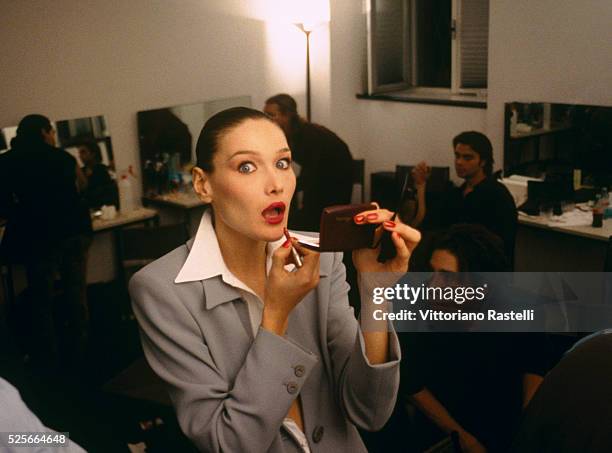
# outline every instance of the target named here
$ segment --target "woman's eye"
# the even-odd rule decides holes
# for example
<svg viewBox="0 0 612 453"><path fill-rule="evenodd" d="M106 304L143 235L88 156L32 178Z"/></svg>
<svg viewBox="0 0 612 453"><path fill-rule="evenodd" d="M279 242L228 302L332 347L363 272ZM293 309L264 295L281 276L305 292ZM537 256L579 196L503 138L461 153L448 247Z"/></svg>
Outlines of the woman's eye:
<svg viewBox="0 0 612 453"><path fill-rule="evenodd" d="M287 158L283 158L285 159L281 159L276 163L276 167L280 169L288 169L290 166L291 161Z"/></svg>
<svg viewBox="0 0 612 453"><path fill-rule="evenodd" d="M239 165L238 170L240 173L244 173L247 174L252 172L255 170L255 166L253 163L249 162L244 162Z"/></svg>

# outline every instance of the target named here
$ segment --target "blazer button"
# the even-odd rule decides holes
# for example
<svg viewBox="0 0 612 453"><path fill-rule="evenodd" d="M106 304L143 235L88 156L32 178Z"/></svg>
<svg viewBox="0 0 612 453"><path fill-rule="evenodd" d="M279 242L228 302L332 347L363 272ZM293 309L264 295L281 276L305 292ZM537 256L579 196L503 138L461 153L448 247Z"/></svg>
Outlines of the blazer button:
<svg viewBox="0 0 612 453"><path fill-rule="evenodd" d="M289 394L295 394L298 390L298 384L294 382L289 382L286 387Z"/></svg>
<svg viewBox="0 0 612 453"><path fill-rule="evenodd" d="M296 377L303 377L305 373L305 367L301 365L297 365L294 369L294 373Z"/></svg>
<svg viewBox="0 0 612 453"><path fill-rule="evenodd" d="M324 427L322 426L316 426L314 430L313 431L312 437L314 442L318 444L321 440L323 436L324 432Z"/></svg>

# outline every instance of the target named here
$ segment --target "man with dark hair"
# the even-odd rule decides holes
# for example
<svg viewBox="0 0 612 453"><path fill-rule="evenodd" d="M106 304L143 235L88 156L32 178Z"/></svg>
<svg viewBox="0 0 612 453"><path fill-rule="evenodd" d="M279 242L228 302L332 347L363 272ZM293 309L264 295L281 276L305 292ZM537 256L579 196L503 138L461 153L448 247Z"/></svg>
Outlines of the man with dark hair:
<svg viewBox="0 0 612 453"><path fill-rule="evenodd" d="M292 158L300 167L297 181L296 194L289 216L289 228L318 232L321 212L327 206L350 203L352 191L352 157L348 147L337 135L323 126L309 122L299 116L295 100L287 94L279 94L267 99L264 110L284 131L292 152Z"/></svg>
<svg viewBox="0 0 612 453"><path fill-rule="evenodd" d="M92 227L88 209L82 202L78 187L84 178L75 158L57 146L55 130L46 116L34 114L25 117L20 121L16 136L11 143L11 150L4 155L0 169L0 214L7 217L7 225L0 251L8 261L25 265L31 309L32 338L31 363L42 371L58 371L60 363L60 337L55 324L55 278L57 270L62 277L63 297L59 299L65 309L61 327L69 346L69 362L76 366L83 357L87 343L89 317L86 296L86 273L87 251L91 241Z"/></svg>
<svg viewBox="0 0 612 453"><path fill-rule="evenodd" d="M502 239L504 243L504 249L509 262L513 263L518 217L516 207L512 196L503 184L496 180L492 174L494 162L491 141L483 134L474 130L458 134L453 140L453 144L456 175L466 181L459 187L454 187L442 196L439 205L426 209L424 196L420 196L419 201L422 205L420 218L417 222L425 230L447 227L459 223L470 223L482 225ZM424 193L428 174L427 164L422 162L414 168L413 174L418 193Z"/></svg>

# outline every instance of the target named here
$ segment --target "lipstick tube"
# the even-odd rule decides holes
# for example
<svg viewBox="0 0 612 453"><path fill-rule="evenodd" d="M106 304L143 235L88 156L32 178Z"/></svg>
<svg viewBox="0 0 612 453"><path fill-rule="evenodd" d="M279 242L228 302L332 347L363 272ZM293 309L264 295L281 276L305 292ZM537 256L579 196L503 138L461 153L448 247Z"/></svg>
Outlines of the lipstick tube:
<svg viewBox="0 0 612 453"><path fill-rule="evenodd" d="M296 249L291 244L291 252L294 263L297 268L301 268L303 265L302 259ZM287 240L291 243L291 237L287 229L285 227L284 232L284 234Z"/></svg>

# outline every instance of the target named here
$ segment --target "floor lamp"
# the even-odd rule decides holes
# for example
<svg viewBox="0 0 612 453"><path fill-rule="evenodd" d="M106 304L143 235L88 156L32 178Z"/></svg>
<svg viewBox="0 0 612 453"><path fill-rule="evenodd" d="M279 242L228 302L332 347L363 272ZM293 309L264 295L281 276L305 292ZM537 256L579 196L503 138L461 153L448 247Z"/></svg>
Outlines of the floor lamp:
<svg viewBox="0 0 612 453"><path fill-rule="evenodd" d="M303 23L295 24L305 34L306 40L306 93L307 115L307 119L310 123L311 119L311 96L310 73L310 35L312 31L312 28Z"/></svg>

